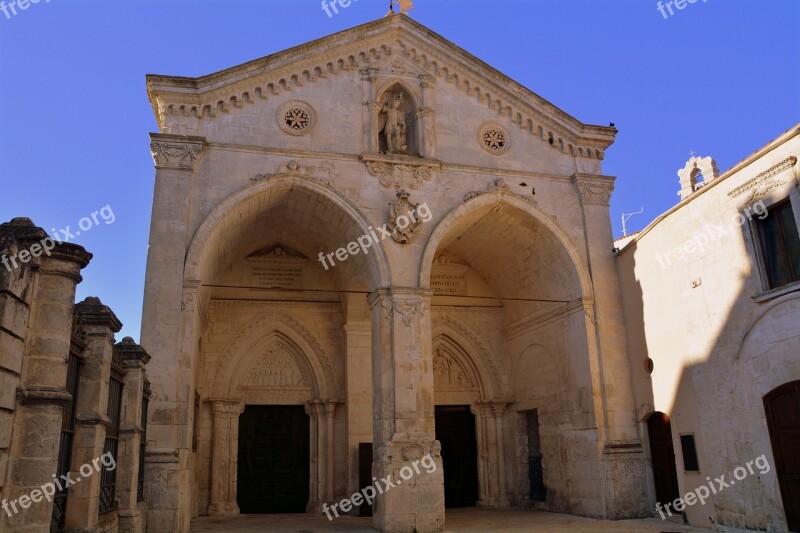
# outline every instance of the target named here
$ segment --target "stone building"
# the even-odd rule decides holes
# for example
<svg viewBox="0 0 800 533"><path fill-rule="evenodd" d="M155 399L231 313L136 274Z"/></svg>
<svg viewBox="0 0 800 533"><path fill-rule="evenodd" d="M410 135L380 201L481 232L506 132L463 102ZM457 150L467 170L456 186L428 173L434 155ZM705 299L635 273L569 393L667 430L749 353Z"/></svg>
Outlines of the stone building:
<svg viewBox="0 0 800 533"><path fill-rule="evenodd" d="M689 524L721 530L800 531L800 356L800 191L800 165L800 123L721 175L711 157L693 157L680 172L680 202L621 247L618 257L637 417L649 464L647 488L651 508L712 483L714 490L704 502L690 505L684 511ZM722 475L727 486L714 481Z"/></svg>
<svg viewBox="0 0 800 533"><path fill-rule="evenodd" d="M149 387L144 368L151 357L128 336L115 345L114 336L123 326L111 310L94 296L74 304L76 286L92 255L79 245L54 241L28 218L16 218L0 226L0 362L0 531L28 532L65 531L140 532L146 529L147 504L144 500L143 469Z"/></svg>
<svg viewBox="0 0 800 533"><path fill-rule="evenodd" d="M374 504L374 525L382 531L440 531L449 505L534 506L584 515L620 518L650 515L641 423L636 418L616 261L613 253L608 203L615 179L602 174L603 151L614 142L615 128L582 123L407 16L397 14L200 78L149 75L146 85L160 131L150 136L156 171L141 341L153 358L145 490L150 531L187 531L192 516L303 510L316 513L377 478L400 479L404 467L430 454L438 468L379 494Z"/></svg>

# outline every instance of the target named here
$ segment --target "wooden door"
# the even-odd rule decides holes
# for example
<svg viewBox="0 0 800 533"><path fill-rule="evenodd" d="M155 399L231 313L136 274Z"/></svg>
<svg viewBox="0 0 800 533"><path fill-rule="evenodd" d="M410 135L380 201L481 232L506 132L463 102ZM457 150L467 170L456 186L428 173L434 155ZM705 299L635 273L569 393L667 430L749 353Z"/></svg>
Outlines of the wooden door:
<svg viewBox="0 0 800 533"><path fill-rule="evenodd" d="M247 406L240 417L237 492L237 500L241 513L302 513L306 511L309 495L309 418L302 406Z"/></svg>
<svg viewBox="0 0 800 533"><path fill-rule="evenodd" d="M655 412L649 417L647 422L653 475L657 501L663 505L676 500L679 496L677 473L671 429L670 419L665 413Z"/></svg>
<svg viewBox="0 0 800 533"><path fill-rule="evenodd" d="M773 451L776 471L789 530L793 532L800 532L800 381L795 381L778 387L764 397L764 403L769 432Z"/></svg>

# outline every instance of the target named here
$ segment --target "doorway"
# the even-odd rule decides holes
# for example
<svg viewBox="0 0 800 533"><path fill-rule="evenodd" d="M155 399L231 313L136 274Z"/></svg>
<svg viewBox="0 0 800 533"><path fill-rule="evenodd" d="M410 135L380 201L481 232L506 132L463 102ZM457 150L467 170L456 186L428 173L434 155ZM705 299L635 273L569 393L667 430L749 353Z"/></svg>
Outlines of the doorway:
<svg viewBox="0 0 800 533"><path fill-rule="evenodd" d="M239 444L237 490L237 502L242 514L255 513L259 514L274 513L305 513L309 497L309 418L302 406L246 406L239 420Z"/></svg>
<svg viewBox="0 0 800 533"><path fill-rule="evenodd" d="M651 461L657 502L663 504L676 500L679 496L679 490L670 419L665 413L655 412L647 419L648 434L650 443Z"/></svg>
<svg viewBox="0 0 800 533"><path fill-rule="evenodd" d="M443 466L445 501L445 508L466 507L475 506L478 499L478 475L476 426L475 417L470 411L469 406L435 406L435 415L436 439L441 442L441 451Z"/></svg>
<svg viewBox="0 0 800 533"><path fill-rule="evenodd" d="M800 447L800 381L795 381L783 385L773 390L764 397L764 403L767 421L774 457L776 474L778 478L785 513L789 531L794 532L800 532L800 455L798 451Z"/></svg>

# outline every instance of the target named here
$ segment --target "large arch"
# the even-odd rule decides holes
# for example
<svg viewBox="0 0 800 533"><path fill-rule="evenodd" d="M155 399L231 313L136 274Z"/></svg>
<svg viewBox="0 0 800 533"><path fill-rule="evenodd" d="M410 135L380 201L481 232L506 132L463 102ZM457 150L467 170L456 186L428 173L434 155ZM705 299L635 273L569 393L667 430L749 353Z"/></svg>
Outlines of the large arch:
<svg viewBox="0 0 800 533"><path fill-rule="evenodd" d="M528 215L550 231L553 236L562 246L579 280L581 289L581 298L590 301L593 297L593 287L590 274L578 250L567 234L552 218L530 202L515 194L501 190L481 194L461 204L449 212L437 225L427 242L420 262L419 277L419 287L429 288L431 269L435 255L440 248L446 247L448 238L453 238L458 231L473 223L494 206L505 205Z"/></svg>
<svg viewBox="0 0 800 533"><path fill-rule="evenodd" d="M307 195L308 205L306 221L313 221L316 216L326 223L319 226L320 230L315 241L320 244L320 252L330 251L335 244L339 247L355 240L360 236L370 234L371 225L358 208L341 193L321 181L295 174L282 173L259 181L228 196L207 215L196 231L189 246L184 267L184 282L209 279L222 270L226 263L220 260L223 253L236 246L262 214L298 193ZM371 289L388 286L391 278L388 258L382 245L374 242L368 254L366 281ZM352 264L363 262L359 260L340 263L343 269L333 269L336 275L343 270L355 277ZM344 229L343 234L337 234L337 229ZM325 218L320 217L325 212Z"/></svg>

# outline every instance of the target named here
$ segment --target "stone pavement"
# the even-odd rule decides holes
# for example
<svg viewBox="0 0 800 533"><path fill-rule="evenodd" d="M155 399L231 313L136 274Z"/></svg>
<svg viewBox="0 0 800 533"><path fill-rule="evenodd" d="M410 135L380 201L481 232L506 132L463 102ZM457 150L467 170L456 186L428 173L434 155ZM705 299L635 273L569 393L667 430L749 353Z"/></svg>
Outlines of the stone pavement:
<svg viewBox="0 0 800 533"><path fill-rule="evenodd" d="M460 533L475 533L498 532L508 533L539 532L589 533L597 532L664 533L706 532L710 530L689 527L656 519L615 521L596 520L568 515L521 509L489 509L467 508L467 509L447 509L447 532ZM371 518L341 517L330 522L323 516L314 516L306 514L280 515L247 515L231 518L219 518L203 517L192 521L191 533L231 532L242 533L320 533L327 532L372 533Z"/></svg>

